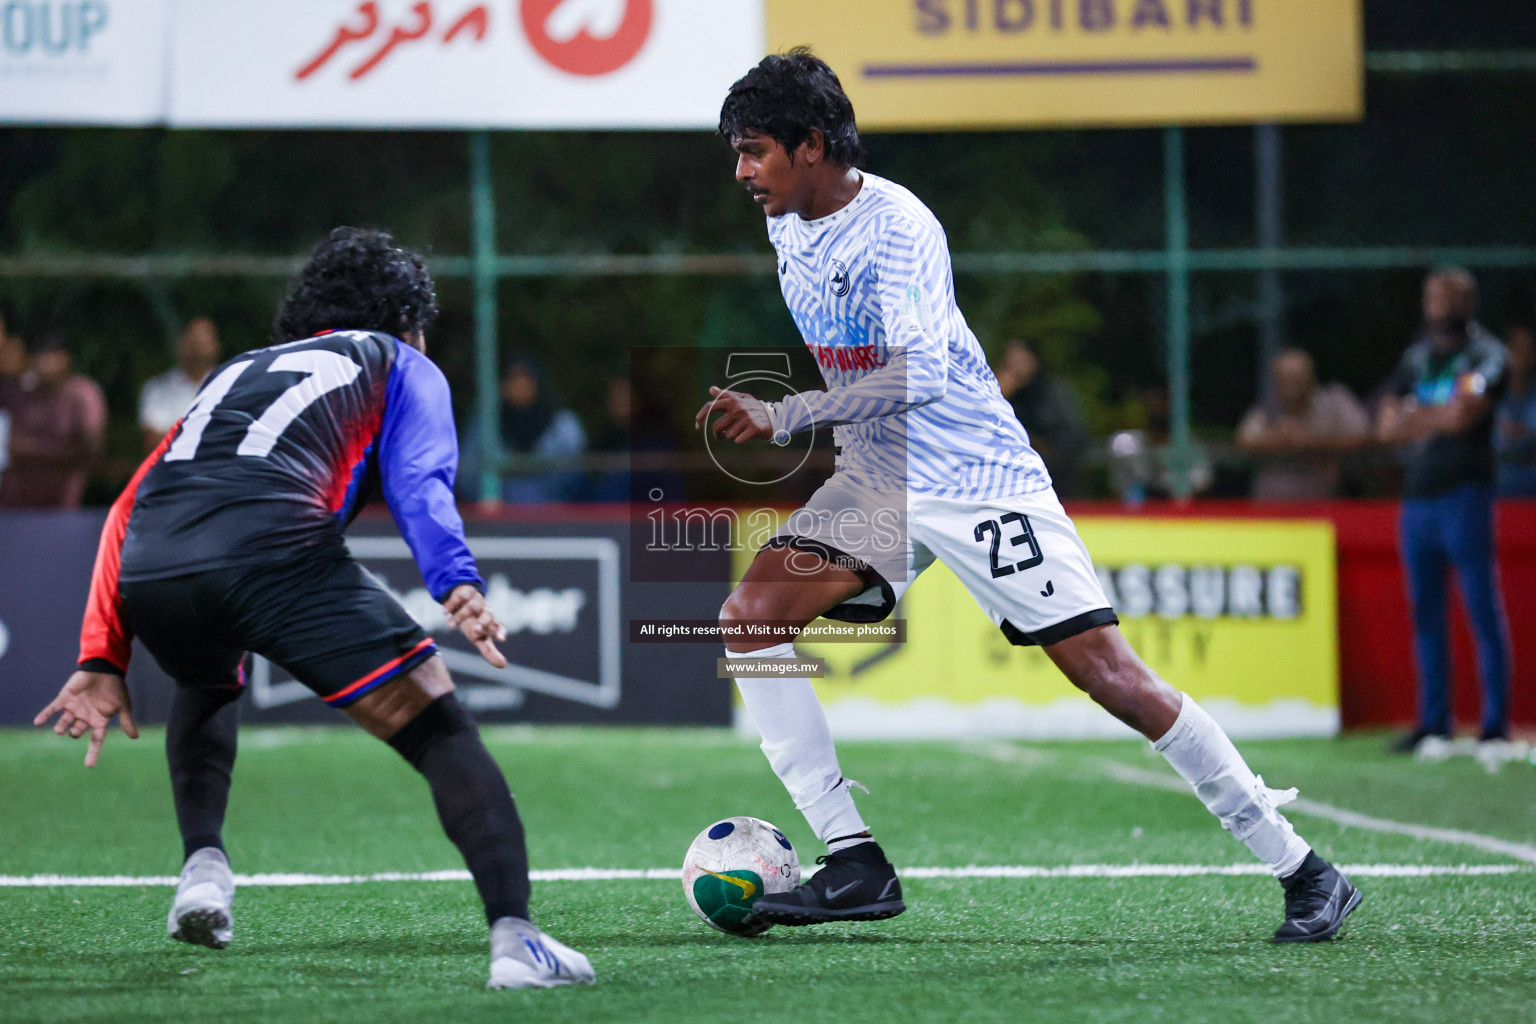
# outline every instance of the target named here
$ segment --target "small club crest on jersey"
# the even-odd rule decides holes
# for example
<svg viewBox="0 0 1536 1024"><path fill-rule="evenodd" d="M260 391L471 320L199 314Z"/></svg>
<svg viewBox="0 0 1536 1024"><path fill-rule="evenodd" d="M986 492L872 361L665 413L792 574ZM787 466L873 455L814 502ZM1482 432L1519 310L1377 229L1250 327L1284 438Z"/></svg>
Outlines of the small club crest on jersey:
<svg viewBox="0 0 1536 1024"><path fill-rule="evenodd" d="M833 258L830 262L831 266L830 282L832 286L834 294L839 297L847 296L851 287L851 280L847 265L839 260Z"/></svg>

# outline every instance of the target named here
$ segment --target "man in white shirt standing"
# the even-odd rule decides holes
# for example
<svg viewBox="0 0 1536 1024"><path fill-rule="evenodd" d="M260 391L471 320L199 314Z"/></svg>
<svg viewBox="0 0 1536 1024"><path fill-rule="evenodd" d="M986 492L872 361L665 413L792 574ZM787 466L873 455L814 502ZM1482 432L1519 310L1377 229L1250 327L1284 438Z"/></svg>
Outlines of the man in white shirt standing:
<svg viewBox="0 0 1536 1024"><path fill-rule="evenodd" d="M138 417L146 453L153 450L191 405L208 373L219 365L221 348L216 326L208 316L198 316L188 323L178 338L176 367L147 381L141 390Z"/></svg>
<svg viewBox="0 0 1536 1024"><path fill-rule="evenodd" d="M1296 794L1271 790L1252 772L1219 725L1190 698L1157 676L1125 641L1087 551L1053 491L1049 474L1002 393L955 299L947 239L938 221L920 200L902 186L857 168L863 154L851 104L831 68L804 48L768 57L731 87L718 129L737 153L736 178L764 209L786 303L828 386L773 402L716 387L695 422L738 444L759 438L786 445L796 433L831 427L840 450L836 471L758 555L721 610L720 622L744 704L759 727L769 762L829 852L820 871L795 891L759 896L752 910L768 923L796 925L889 918L905 910L898 878L855 806L810 679L767 672L766 659L794 659L794 634L819 616L869 623L889 616L902 592L936 559L950 567L1012 644L1041 646L1068 679L1122 721L1146 735L1221 823L1275 874L1285 891L1285 919L1273 939L1281 943L1332 939L1361 896L1351 883L1298 836L1277 808ZM768 640L744 626L788 626Z"/></svg>

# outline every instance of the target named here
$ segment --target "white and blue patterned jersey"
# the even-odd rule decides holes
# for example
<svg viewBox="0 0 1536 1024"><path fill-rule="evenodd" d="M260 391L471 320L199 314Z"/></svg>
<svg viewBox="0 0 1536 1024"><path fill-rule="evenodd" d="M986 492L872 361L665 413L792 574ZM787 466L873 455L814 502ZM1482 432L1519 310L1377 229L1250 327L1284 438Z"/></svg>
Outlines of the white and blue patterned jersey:
<svg viewBox="0 0 1536 1024"><path fill-rule="evenodd" d="M777 253L780 285L788 308L821 369L828 390L794 395L769 407L778 443L805 429L831 427L840 450L837 468L855 482L882 489L905 489L943 497L983 500L1043 490L1051 486L1049 474L999 387L980 346L956 304L947 238L935 216L909 190L865 171L861 189L847 207L815 221L792 214L768 219L768 233Z"/></svg>

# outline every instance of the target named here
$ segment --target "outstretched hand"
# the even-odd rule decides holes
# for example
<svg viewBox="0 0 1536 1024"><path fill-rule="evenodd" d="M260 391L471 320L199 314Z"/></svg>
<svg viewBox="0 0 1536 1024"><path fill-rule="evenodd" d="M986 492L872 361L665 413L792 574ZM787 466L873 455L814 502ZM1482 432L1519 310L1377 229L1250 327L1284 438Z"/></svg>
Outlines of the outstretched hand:
<svg viewBox="0 0 1536 1024"><path fill-rule="evenodd" d="M442 602L450 628L457 629L474 644L483 658L495 668L505 668L509 662L495 644L506 639L506 630L486 603L483 595L474 586L463 584L454 588Z"/></svg>
<svg viewBox="0 0 1536 1024"><path fill-rule="evenodd" d="M696 429L702 428L711 412L718 412L722 414L709 425L715 436L734 441L739 445L753 439L772 439L773 429L766 406L761 400L748 394L712 387L708 391L713 398L696 413Z"/></svg>
<svg viewBox="0 0 1536 1024"><path fill-rule="evenodd" d="M80 738L89 732L91 738L83 764L88 768L96 765L111 719L117 715L122 731L133 740L140 736L132 717L131 699L123 678L115 674L81 670L73 674L53 701L34 718L34 726L42 726L55 714L60 715L53 728L56 734Z"/></svg>

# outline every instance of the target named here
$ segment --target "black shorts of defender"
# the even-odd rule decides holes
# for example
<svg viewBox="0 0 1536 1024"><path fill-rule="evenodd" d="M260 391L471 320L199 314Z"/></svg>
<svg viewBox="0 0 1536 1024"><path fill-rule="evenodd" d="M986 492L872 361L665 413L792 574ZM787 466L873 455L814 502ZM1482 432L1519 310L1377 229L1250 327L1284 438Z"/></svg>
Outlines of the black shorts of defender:
<svg viewBox="0 0 1536 1024"><path fill-rule="evenodd" d="M831 564L849 568L867 588L848 602L842 603L823 613L824 618L855 623L882 622L894 612L897 602L894 589L881 573L866 562L818 540L794 536L777 536L768 541L761 550L788 548L816 555ZM1088 611L1032 631L1021 630L1006 619L999 624L1001 632L1010 643L1017 646L1050 646L1098 627L1119 624L1119 618L1112 608L1105 607Z"/></svg>
<svg viewBox="0 0 1536 1024"><path fill-rule="evenodd" d="M124 582L120 589L127 623L167 674L183 687L241 690L245 686L244 658L251 651L278 665L333 707L344 707L408 671L437 652L434 643L379 580L344 552L305 555L275 563L221 569L170 578Z"/></svg>

